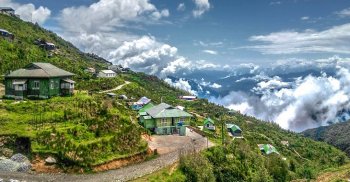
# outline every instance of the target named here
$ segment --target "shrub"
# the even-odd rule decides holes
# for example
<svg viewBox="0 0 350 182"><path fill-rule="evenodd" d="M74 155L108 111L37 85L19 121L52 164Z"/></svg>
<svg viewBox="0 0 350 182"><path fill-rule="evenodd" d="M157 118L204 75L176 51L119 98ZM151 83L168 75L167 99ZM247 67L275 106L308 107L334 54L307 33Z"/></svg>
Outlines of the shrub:
<svg viewBox="0 0 350 182"><path fill-rule="evenodd" d="M215 181L215 178L212 170L213 168L212 166L207 159L203 156L199 154L188 154L190 155L182 156L180 159L180 167L181 171L185 174L186 178L186 181L195 182L203 182L201 181L211 182Z"/></svg>

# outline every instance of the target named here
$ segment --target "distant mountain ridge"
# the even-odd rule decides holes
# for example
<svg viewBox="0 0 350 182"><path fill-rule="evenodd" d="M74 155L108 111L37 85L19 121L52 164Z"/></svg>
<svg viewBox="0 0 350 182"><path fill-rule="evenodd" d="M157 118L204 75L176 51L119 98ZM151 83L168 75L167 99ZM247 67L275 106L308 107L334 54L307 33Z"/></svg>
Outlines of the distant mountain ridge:
<svg viewBox="0 0 350 182"><path fill-rule="evenodd" d="M307 130L301 133L305 136L313 139L318 141L322 141L334 146L347 153L348 156L350 156L350 121L339 123L338 123L327 126L324 126L312 129Z"/></svg>

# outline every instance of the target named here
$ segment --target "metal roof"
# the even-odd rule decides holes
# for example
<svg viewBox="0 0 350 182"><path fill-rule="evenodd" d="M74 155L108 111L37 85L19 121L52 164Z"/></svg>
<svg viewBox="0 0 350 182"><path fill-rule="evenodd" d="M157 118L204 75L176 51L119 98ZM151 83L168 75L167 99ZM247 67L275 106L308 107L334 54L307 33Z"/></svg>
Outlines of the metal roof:
<svg viewBox="0 0 350 182"><path fill-rule="evenodd" d="M229 128L233 131L239 130L242 131L239 126L238 126L234 124L227 124L227 128Z"/></svg>
<svg viewBox="0 0 350 182"><path fill-rule="evenodd" d="M139 115L142 116L146 116L147 114L147 112L139 112Z"/></svg>
<svg viewBox="0 0 350 182"><path fill-rule="evenodd" d="M270 144L258 144L259 149L264 152L264 153L268 155L272 153L276 153L279 154L279 153L275 147Z"/></svg>
<svg viewBox="0 0 350 182"><path fill-rule="evenodd" d="M61 79L64 81L68 83L74 83L76 82L70 79L66 78L67 79Z"/></svg>
<svg viewBox="0 0 350 182"><path fill-rule="evenodd" d="M145 104L143 105L150 103L151 101L152 100L146 97L143 97L141 98L136 102L138 103Z"/></svg>
<svg viewBox="0 0 350 182"><path fill-rule="evenodd" d="M140 112L145 112L146 110L151 108L154 107L154 103L153 105L151 102L147 104L142 107L139 111Z"/></svg>
<svg viewBox="0 0 350 182"><path fill-rule="evenodd" d="M192 115L186 112L169 105L165 103L162 103L158 105L146 110L147 113L153 118L161 118L178 117L192 117Z"/></svg>
<svg viewBox="0 0 350 182"><path fill-rule="evenodd" d="M15 85L25 84L27 81L27 79L21 79L19 80L14 80L13 83Z"/></svg>
<svg viewBox="0 0 350 182"><path fill-rule="evenodd" d="M28 65L25 68L16 70L5 76L7 78L44 78L57 77L61 77L74 76L74 74L67 71L61 69L49 63L32 63Z"/></svg>
<svg viewBox="0 0 350 182"><path fill-rule="evenodd" d="M10 34L12 34L10 32L4 29L0 29L0 32L4 32Z"/></svg>
<svg viewBox="0 0 350 182"><path fill-rule="evenodd" d="M211 118L206 118L203 123L206 124L208 122L213 123L211 124L215 124L215 123Z"/></svg>
<svg viewBox="0 0 350 182"><path fill-rule="evenodd" d="M115 72L111 70L101 70L102 73L109 74L115 74Z"/></svg>

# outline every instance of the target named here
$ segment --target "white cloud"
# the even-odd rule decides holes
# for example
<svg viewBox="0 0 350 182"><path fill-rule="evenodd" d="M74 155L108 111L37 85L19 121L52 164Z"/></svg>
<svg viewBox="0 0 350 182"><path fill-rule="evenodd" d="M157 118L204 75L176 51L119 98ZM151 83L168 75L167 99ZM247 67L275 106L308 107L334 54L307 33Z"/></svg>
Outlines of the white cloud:
<svg viewBox="0 0 350 182"><path fill-rule="evenodd" d="M238 110L245 114L251 115L266 121L273 121L279 124L281 127L295 131L300 131L311 128L327 125L331 122L347 121L350 117L350 70L349 72L350 65L349 58L342 58L336 56L326 59L322 59L309 61L303 60L291 60L284 62L280 61L267 68L260 67L256 72L266 72L266 75L286 74L297 75L298 72L305 73L306 69L311 73L323 73L317 76L313 75L298 77L284 77L282 78L290 81L284 81L281 77L275 76L271 77L262 75L260 82L258 78L254 78L257 82L256 86L251 90L258 96L240 92L233 92L223 97L211 97L210 101L223 105L229 108ZM326 70L331 73L337 74L330 76L321 71ZM311 69L316 72L310 72Z"/></svg>
<svg viewBox="0 0 350 182"><path fill-rule="evenodd" d="M177 48L169 45L157 42L154 37L148 36L144 36L139 39L131 41L126 41L119 47L108 55L108 60L109 60L116 64L120 64L126 67L130 67L136 71L140 71L152 74L158 75L162 72L175 72L174 68L175 69L184 64L177 64L181 58L181 57L177 55Z"/></svg>
<svg viewBox="0 0 350 182"><path fill-rule="evenodd" d="M90 33L95 33L102 30L107 31L111 31L116 27L120 27L124 26L129 22L141 22L145 23L160 19L160 18L169 16L169 11L166 9L160 11L152 4L147 0L137 0L133 1L127 0L101 0L95 3L94 3L89 6L71 7L63 9L59 18L61 26L65 28L66 31L74 31Z"/></svg>
<svg viewBox="0 0 350 182"><path fill-rule="evenodd" d="M345 8L347 9L344 9L340 11L336 12L337 15L344 18L345 17L349 17L350 15L350 8Z"/></svg>
<svg viewBox="0 0 350 182"><path fill-rule="evenodd" d="M196 18L201 17L204 13L210 9L210 5L209 0L193 0L195 4L196 8L192 11L194 17Z"/></svg>
<svg viewBox="0 0 350 182"><path fill-rule="evenodd" d="M301 16L301 20L309 20L311 18L307 16L303 16L302 18Z"/></svg>
<svg viewBox="0 0 350 182"><path fill-rule="evenodd" d="M149 0L100 0L88 6L71 7L63 9L59 15L60 27L61 25L60 35L70 41L84 52L92 52L112 62L133 68L137 71L143 71L150 74L157 74L171 62L179 59L177 52L177 48L169 45L158 42L153 36L139 36L123 30L125 28L139 28L144 24L161 22L162 18L170 16L169 9L158 10ZM171 72L174 68L173 64L167 69Z"/></svg>
<svg viewBox="0 0 350 182"><path fill-rule="evenodd" d="M160 12L156 11L152 13L152 17L153 19L158 20L162 18L163 17L168 17L170 14L168 9L165 9Z"/></svg>
<svg viewBox="0 0 350 182"><path fill-rule="evenodd" d="M214 84L210 85L210 87L217 89L222 87L222 85L216 83L212 83Z"/></svg>
<svg viewBox="0 0 350 182"><path fill-rule="evenodd" d="M202 52L207 53L212 55L216 55L219 53L217 51L211 50L202 50Z"/></svg>
<svg viewBox="0 0 350 182"><path fill-rule="evenodd" d="M198 93L196 91L192 90L192 88L188 81L182 78L181 78L178 80L173 82L171 79L167 78L165 78L164 81L170 85L175 87L186 91L194 95L198 95Z"/></svg>
<svg viewBox="0 0 350 182"><path fill-rule="evenodd" d="M187 8L186 7L184 3L180 3L177 8L178 11L183 11Z"/></svg>
<svg viewBox="0 0 350 182"><path fill-rule="evenodd" d="M16 14L20 15L20 18L25 21L42 24L50 17L51 13L50 9L46 8L48 7L39 6L37 9L34 4L31 3L25 4L16 3L11 0L1 0L1 6L8 6L13 8L16 12Z"/></svg>
<svg viewBox="0 0 350 182"><path fill-rule="evenodd" d="M308 29L302 32L292 31L287 31L277 32L271 33L267 35L258 35L250 37L249 40L253 42L260 42L256 45L243 47L243 48L255 50L259 51L264 54L286 54L309 53L329 53L350 54L350 23L348 24L344 24L339 26L335 26L329 29L321 31L312 30Z"/></svg>
<svg viewBox="0 0 350 182"><path fill-rule="evenodd" d="M217 68L220 66L215 64L208 62L204 60L196 61L191 61L182 56L178 55L177 48L164 43L159 42L152 36L144 36L140 38L130 41L125 41L116 49L112 51L108 54L107 58L115 64L120 64L125 67L129 67L136 71L140 71L159 76L163 78L169 75L173 75L182 72L189 72L195 70L212 69Z"/></svg>
<svg viewBox="0 0 350 182"><path fill-rule="evenodd" d="M257 86L252 89L253 92L257 94L265 94L271 92L273 90L279 90L283 88L286 88L291 87L291 83L286 82L282 81L280 77L276 76L272 77L274 78L268 78L270 79L266 81L262 81L257 84Z"/></svg>
<svg viewBox="0 0 350 182"><path fill-rule="evenodd" d="M198 41L194 41L194 45L196 46L209 47L219 47L223 46L224 43L220 41L216 42L208 42Z"/></svg>

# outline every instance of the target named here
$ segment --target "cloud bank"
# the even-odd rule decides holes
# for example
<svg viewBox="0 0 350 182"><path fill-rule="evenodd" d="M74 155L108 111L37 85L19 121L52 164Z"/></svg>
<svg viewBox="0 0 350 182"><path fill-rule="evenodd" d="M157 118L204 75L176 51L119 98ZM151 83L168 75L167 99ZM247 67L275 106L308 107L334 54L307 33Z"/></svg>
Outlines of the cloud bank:
<svg viewBox="0 0 350 182"><path fill-rule="evenodd" d="M321 31L309 29L305 30L301 32L291 30L289 31L274 32L267 35L262 35L250 36L249 41L258 43L257 45L249 46L244 47L244 48L258 51L264 54L288 54L311 53L327 53L346 54L350 54L350 23L337 26Z"/></svg>
<svg viewBox="0 0 350 182"><path fill-rule="evenodd" d="M266 121L272 121L277 123L283 128L299 132L307 129L327 125L331 123L345 121L349 119L350 107L350 65L347 58L342 59L338 57L333 57L328 59L307 62L306 60L302 65L295 64L295 72L298 66L302 71L304 66L321 72L319 76L311 75L303 77L295 77L289 81L285 81L279 76L262 76L255 78L257 82L256 86L252 88L252 94L245 92L231 92L227 95L216 98L212 96L209 101L220 104L232 109L240 111L241 113L250 115ZM334 67L335 75L328 75L324 72L322 73L321 69L328 70ZM283 71L283 67L277 65L279 72ZM269 69L276 74L274 68ZM265 73L271 73L264 69ZM313 64L309 66L306 65Z"/></svg>

